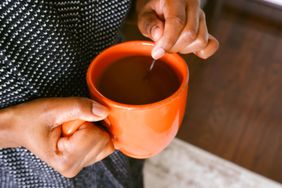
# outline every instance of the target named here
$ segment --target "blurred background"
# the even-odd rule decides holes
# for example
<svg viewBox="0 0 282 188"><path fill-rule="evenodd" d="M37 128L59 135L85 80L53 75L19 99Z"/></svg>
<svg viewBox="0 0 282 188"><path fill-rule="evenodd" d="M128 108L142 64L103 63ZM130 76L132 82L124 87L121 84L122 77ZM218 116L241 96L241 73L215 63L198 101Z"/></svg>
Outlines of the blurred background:
<svg viewBox="0 0 282 188"><path fill-rule="evenodd" d="M202 60L191 54L183 56L187 61L190 72L190 88L185 119L177 136L182 141L221 158L277 182L282 183L282 64L282 0L210 0L202 3L207 17L209 32L220 41L220 49L214 56L206 60ZM136 13L133 8L123 27L123 33L126 40L144 39L140 34L136 26Z"/></svg>

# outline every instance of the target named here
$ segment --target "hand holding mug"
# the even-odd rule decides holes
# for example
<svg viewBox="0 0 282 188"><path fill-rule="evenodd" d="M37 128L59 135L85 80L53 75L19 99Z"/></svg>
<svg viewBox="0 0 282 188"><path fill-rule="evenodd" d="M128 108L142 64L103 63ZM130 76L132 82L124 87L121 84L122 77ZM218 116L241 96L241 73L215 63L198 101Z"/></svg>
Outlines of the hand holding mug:
<svg viewBox="0 0 282 188"><path fill-rule="evenodd" d="M92 100L85 98L80 98L52 98L40 99L7 108L0 111L1 123L8 125L5 131L1 131L0 147L25 147L42 160L66 177L73 177L80 172L81 169L96 162L101 160L112 153L114 150L109 134L95 125L94 123L88 123L102 120L106 118L108 114L108 110L103 106ZM66 137L61 137L61 124L75 119L80 119L84 121L73 135ZM1 133L6 132L6 134Z"/></svg>

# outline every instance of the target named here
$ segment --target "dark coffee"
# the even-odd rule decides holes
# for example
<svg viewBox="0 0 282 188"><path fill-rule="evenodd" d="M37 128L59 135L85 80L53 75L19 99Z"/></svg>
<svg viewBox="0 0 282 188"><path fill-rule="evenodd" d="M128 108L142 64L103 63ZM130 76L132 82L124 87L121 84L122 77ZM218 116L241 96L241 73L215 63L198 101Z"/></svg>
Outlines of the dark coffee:
<svg viewBox="0 0 282 188"><path fill-rule="evenodd" d="M163 62L158 60L155 64L152 70L149 73L149 68L152 62L152 58L144 56L134 56L121 59L115 62L108 66L101 76L96 85L100 93L106 97L114 101L127 104L146 104L154 102L159 101L166 98L175 92L180 86L180 82L176 74L170 67L170 66Z"/></svg>

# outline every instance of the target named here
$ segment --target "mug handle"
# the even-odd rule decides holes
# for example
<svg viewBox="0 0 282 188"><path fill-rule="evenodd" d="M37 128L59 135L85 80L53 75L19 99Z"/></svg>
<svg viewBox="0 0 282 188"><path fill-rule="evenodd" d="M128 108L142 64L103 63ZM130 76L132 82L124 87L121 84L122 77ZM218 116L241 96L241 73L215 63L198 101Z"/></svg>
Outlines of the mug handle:
<svg viewBox="0 0 282 188"><path fill-rule="evenodd" d="M63 123L62 126L62 132L63 136L69 136L73 134L83 123L86 123L84 122L86 121L82 120L76 119L78 120L74 120L67 122Z"/></svg>

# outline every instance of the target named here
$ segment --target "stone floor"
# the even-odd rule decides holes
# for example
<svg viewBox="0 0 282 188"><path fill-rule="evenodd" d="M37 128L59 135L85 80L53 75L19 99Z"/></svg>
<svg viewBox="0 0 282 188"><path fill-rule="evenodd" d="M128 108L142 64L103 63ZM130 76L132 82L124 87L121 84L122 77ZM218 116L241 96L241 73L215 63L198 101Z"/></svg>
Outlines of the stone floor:
<svg viewBox="0 0 282 188"><path fill-rule="evenodd" d="M145 188L282 188L282 185L250 171L205 151L179 139L175 139L165 150L158 155L146 161L144 170L145 182Z"/></svg>

